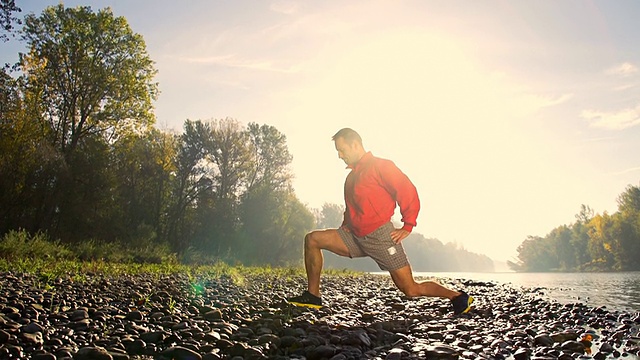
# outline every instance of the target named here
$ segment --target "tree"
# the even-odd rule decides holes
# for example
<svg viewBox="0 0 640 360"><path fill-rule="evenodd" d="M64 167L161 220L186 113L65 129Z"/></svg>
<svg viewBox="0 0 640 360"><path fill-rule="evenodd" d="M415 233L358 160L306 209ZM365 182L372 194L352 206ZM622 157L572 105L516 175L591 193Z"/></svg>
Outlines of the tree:
<svg viewBox="0 0 640 360"><path fill-rule="evenodd" d="M582 204L579 213L575 215L576 221L571 227L571 231L572 231L570 243L573 249L575 258L575 263L578 269L590 261L588 250L589 236L587 224L589 223L594 216L594 210L589 207L589 206Z"/></svg>
<svg viewBox="0 0 640 360"><path fill-rule="evenodd" d="M132 134L121 138L110 147L111 159L109 169L109 174L112 179L112 183L107 192L114 199L115 203L110 212L110 228L118 230L114 235L120 239L130 241L150 240L154 239L162 233L165 218L164 215L169 196L169 178L174 169L172 160L175 155L175 136L157 129L153 129L142 135Z"/></svg>
<svg viewBox="0 0 640 360"><path fill-rule="evenodd" d="M22 38L26 42L29 52L20 56L20 63L27 80L27 90L37 98L43 119L49 122L52 132L52 143L67 156L74 151L82 137L98 134L111 138L119 136L122 130L132 130L141 131L154 122L152 102L157 97L157 84L152 81L156 73L141 35L133 33L124 17L115 17L109 7L95 13L88 7L66 8L61 4L46 8L38 18L35 14L26 15Z"/></svg>
<svg viewBox="0 0 640 360"><path fill-rule="evenodd" d="M593 217L587 225L589 228L589 242L588 251L592 260L591 264L602 270L612 269L614 262L612 250L613 237L612 230L613 221L611 216L605 212L601 215L599 214Z"/></svg>
<svg viewBox="0 0 640 360"><path fill-rule="evenodd" d="M246 181L246 177L252 160L248 145L248 135L236 120L228 118L224 120L214 120L210 122L211 133L205 144L207 152L207 159L213 166L216 191L219 200L227 200L231 202L235 201Z"/></svg>
<svg viewBox="0 0 640 360"><path fill-rule="evenodd" d="M529 236L517 247L518 257L518 261L515 265L522 271L548 271L552 269L557 269L559 265L557 257L546 238L535 236Z"/></svg>
<svg viewBox="0 0 640 360"><path fill-rule="evenodd" d="M20 8L15 5L15 0L0 0L0 26L2 30L2 33L0 33L0 40L4 41L8 41L8 36L13 30L13 25L22 23L20 21L14 14L18 12L22 12Z"/></svg>
<svg viewBox="0 0 640 360"><path fill-rule="evenodd" d="M614 266L615 270L636 270L640 269L640 265L638 261L640 253L640 240L636 231L633 217L629 218L623 213L618 212L612 216L611 232L612 236L611 247L611 251L615 260Z"/></svg>
<svg viewBox="0 0 640 360"><path fill-rule="evenodd" d="M253 154L253 158L252 165L248 171L247 187L249 191L253 188L265 185L273 189L283 189L291 186L291 182L292 176L289 168L292 158L286 145L286 136L280 132L273 126L265 125L261 126L255 123L250 123L247 128L247 132Z"/></svg>
<svg viewBox="0 0 640 360"><path fill-rule="evenodd" d="M184 124L184 132L177 138L176 153L173 166L175 170L171 183L171 194L168 206L168 215L162 237L170 243L175 251L181 252L187 249L193 232L189 224L192 220L188 216L200 191L207 191L213 186L204 160L207 153L205 144L211 131L209 124L198 121L187 120Z"/></svg>
<svg viewBox="0 0 640 360"><path fill-rule="evenodd" d="M255 189L245 197L241 206L242 230L242 255L244 263L253 264L288 265L299 265L302 258L302 245L305 234L312 228L314 221L312 213L299 201L291 191L285 190L272 190L265 187Z"/></svg>
<svg viewBox="0 0 640 360"><path fill-rule="evenodd" d="M55 174L60 172L64 162L46 140L49 130L47 126L38 120L25 105L24 95L20 90L20 82L10 77L4 70L0 68L0 175L0 231L0 235L9 230L19 228L34 232L40 230L42 215L51 198L51 180Z"/></svg>
<svg viewBox="0 0 640 360"><path fill-rule="evenodd" d="M317 228L337 228L342 224L345 210L343 205L339 205L334 203L324 203L318 217L317 222Z"/></svg>
<svg viewBox="0 0 640 360"><path fill-rule="evenodd" d="M590 261L588 250L588 245L590 240L589 233L588 222L584 223L578 220L571 228L572 233L571 238L571 245L574 250L576 264L578 268L581 268Z"/></svg>
<svg viewBox="0 0 640 360"><path fill-rule="evenodd" d="M166 237L174 243L174 249L181 252L193 246L210 254L224 256L230 254L240 225L238 206L243 195L247 191L248 177L251 169L256 169L248 133L235 119L228 119L205 121L185 121L184 132L179 138L176 162L176 170L171 207ZM260 174L265 174L265 170L259 169Z"/></svg>
<svg viewBox="0 0 640 360"><path fill-rule="evenodd" d="M560 270L568 271L574 269L576 265L575 249L573 247L571 242L572 238L572 231L568 226L564 225L552 230L545 240L550 244L551 249L555 254L558 260Z"/></svg>
<svg viewBox="0 0 640 360"><path fill-rule="evenodd" d="M615 235L612 244L617 267L621 270L636 270L640 269L640 264L637 259L640 258L640 187L630 185L625 190L618 198L618 211L613 218L613 231Z"/></svg>
<svg viewBox="0 0 640 360"><path fill-rule="evenodd" d="M214 188L215 200L213 211L209 214L217 219L214 225L212 237L216 239L218 253L229 252L233 244L233 238L238 230L240 222L237 208L242 194L247 188L247 175L253 161L249 145L247 132L242 128L237 120L228 118L223 120L214 120L209 123L211 131L205 142L206 152L206 159L212 172L212 183Z"/></svg>
<svg viewBox="0 0 640 360"><path fill-rule="evenodd" d="M622 194L618 197L617 201L618 205L618 211L626 215L634 215L640 213L640 187L636 186L629 185Z"/></svg>
<svg viewBox="0 0 640 360"><path fill-rule="evenodd" d="M247 263L268 263L273 265L300 264L304 234L313 227L314 219L310 211L296 198L292 188L290 166L292 158L286 144L286 137L274 127L266 125L260 126L252 122L247 128L248 144L251 154L247 175L246 191L242 196L239 211L242 227L242 255Z"/></svg>
<svg viewBox="0 0 640 360"><path fill-rule="evenodd" d="M589 222L594 216L594 210L589 207L588 205L582 204L579 213L575 215L577 222L580 223L585 224Z"/></svg>
<svg viewBox="0 0 640 360"><path fill-rule="evenodd" d="M93 13L90 7L66 8L61 4L45 9L39 17L33 14L26 16L22 36L29 50L27 54L20 54L24 107L31 118L46 128L46 141L50 150L63 161L43 182L48 189L39 206L43 209L36 214L42 230L49 230L52 237L64 234L78 234L77 214L91 214L90 210L102 209L105 204L95 189L106 186L103 173L108 167L108 153L110 144L131 133L144 134L154 122L152 103L157 94L157 84L152 81L156 73L141 36L133 33L123 17L115 17L109 8ZM84 224L88 229L95 228L95 217ZM85 192L89 196L79 196Z"/></svg>

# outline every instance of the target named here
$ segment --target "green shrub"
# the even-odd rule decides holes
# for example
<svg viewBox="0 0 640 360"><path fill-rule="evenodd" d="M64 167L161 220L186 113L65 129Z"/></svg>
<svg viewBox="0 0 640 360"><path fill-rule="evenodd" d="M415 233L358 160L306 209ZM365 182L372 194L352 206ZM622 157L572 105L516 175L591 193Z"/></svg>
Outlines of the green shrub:
<svg viewBox="0 0 640 360"><path fill-rule="evenodd" d="M75 258L73 252L66 246L58 241L51 241L45 234L39 233L32 235L24 230L14 231L12 230L3 236L0 242L0 257L11 261L12 260L44 259L59 260L71 260Z"/></svg>
<svg viewBox="0 0 640 360"><path fill-rule="evenodd" d="M99 261L116 262L120 263L125 262L129 262L130 254L118 244L102 242L94 239L89 240L76 243L73 248L78 260L83 261Z"/></svg>
<svg viewBox="0 0 640 360"><path fill-rule="evenodd" d="M139 263L160 264L166 262L177 262L175 254L173 254L167 244L147 244L135 245L135 244L128 249L131 254L134 262Z"/></svg>
<svg viewBox="0 0 640 360"><path fill-rule="evenodd" d="M160 264L166 261L175 261L175 255L171 253L168 245L162 244L155 244L150 242L134 243L110 242L102 242L94 239L82 242L73 247L79 261L99 261L128 264L128 263L151 264Z"/></svg>

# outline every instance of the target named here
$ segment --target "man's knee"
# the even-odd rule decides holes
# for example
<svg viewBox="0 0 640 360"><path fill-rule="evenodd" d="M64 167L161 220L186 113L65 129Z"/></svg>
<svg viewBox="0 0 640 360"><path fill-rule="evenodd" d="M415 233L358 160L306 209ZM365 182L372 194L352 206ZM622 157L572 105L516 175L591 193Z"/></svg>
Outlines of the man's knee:
<svg viewBox="0 0 640 360"><path fill-rule="evenodd" d="M398 288L406 297L411 298L418 297L422 295L419 290L419 288L418 284L414 282L413 284L409 283L401 286L398 286Z"/></svg>
<svg viewBox="0 0 640 360"><path fill-rule="evenodd" d="M411 269L408 265L403 268L390 272L393 280L398 289L406 296L410 298L418 297L424 294L421 288L421 284L415 281L412 274Z"/></svg>
<svg viewBox="0 0 640 360"><path fill-rule="evenodd" d="M308 233L305 236L304 240L305 248L317 248L319 247L319 243L317 233L317 231L312 231Z"/></svg>
<svg viewBox="0 0 640 360"><path fill-rule="evenodd" d="M327 250L342 256L349 256L349 251L345 244L335 230L327 229L329 230L315 230L307 233L304 239L305 247L306 251L319 249L322 250Z"/></svg>

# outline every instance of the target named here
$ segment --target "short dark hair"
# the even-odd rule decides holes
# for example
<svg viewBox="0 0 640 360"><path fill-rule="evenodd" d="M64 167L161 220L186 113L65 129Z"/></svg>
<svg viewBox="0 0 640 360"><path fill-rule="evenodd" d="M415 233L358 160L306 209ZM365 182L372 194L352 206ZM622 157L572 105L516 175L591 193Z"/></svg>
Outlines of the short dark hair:
<svg viewBox="0 0 640 360"><path fill-rule="evenodd" d="M356 141L361 144L362 144L362 139L360 135L354 130L350 128L344 128L340 130L334 135L333 134L332 140L334 141L338 138L342 138L346 141L350 143Z"/></svg>

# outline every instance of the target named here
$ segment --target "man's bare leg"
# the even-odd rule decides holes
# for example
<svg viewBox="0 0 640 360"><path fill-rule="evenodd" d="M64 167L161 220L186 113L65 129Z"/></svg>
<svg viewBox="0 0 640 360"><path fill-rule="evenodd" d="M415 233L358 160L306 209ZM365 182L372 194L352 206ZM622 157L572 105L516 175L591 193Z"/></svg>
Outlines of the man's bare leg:
<svg viewBox="0 0 640 360"><path fill-rule="evenodd" d="M410 265L404 267L390 272L390 274L395 284L398 288L401 291L408 297L418 297L422 296L433 297L439 297L452 299L462 293L447 288L434 281L415 282Z"/></svg>
<svg viewBox="0 0 640 360"><path fill-rule="evenodd" d="M349 251L336 229L328 229L326 230L318 230L310 232L305 236L304 249L304 259L308 282L308 292L314 295L320 297L320 278L324 260L322 252L323 249L327 250L342 256L349 256Z"/></svg>

